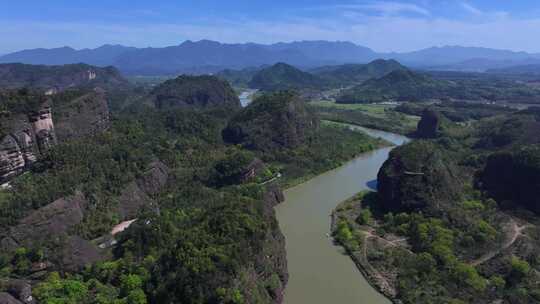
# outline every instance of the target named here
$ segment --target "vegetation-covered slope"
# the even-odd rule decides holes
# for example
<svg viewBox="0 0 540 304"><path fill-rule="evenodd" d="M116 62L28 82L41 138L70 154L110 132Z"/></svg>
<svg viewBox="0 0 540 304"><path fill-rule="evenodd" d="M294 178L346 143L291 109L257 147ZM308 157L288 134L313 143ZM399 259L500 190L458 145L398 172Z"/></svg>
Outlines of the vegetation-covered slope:
<svg viewBox="0 0 540 304"><path fill-rule="evenodd" d="M327 81L336 85L343 86L351 84L357 84L372 78L379 78L397 70L403 70L407 69L398 62L394 60L385 60L379 59L366 64L348 64L336 66L327 66L314 69L311 72L323 78Z"/></svg>
<svg viewBox="0 0 540 304"><path fill-rule="evenodd" d="M0 88L7 88L11 89L24 87L29 88L47 90L51 89L61 91L68 88L79 87L86 87L88 88L101 87L105 89L126 86L127 82L114 67L101 68L83 64L74 64L59 66L49 66L18 64L0 64Z"/></svg>
<svg viewBox="0 0 540 304"><path fill-rule="evenodd" d="M410 101L414 102L421 101L453 99L457 100L474 101L538 103L540 99L540 91L536 87L511 79L493 77L489 75L463 74L443 73L424 73L402 69L388 74L380 78L372 79L345 91L336 100L341 103L366 103L390 101Z"/></svg>
<svg viewBox="0 0 540 304"><path fill-rule="evenodd" d="M230 83L213 76L188 76L184 75L172 80L168 80L153 89L150 97L156 107L161 109L179 107L189 107L206 108L219 106L226 107L230 107L231 109L240 108L240 102L236 94L229 84Z"/></svg>
<svg viewBox="0 0 540 304"><path fill-rule="evenodd" d="M249 83L250 88L259 89L266 91L274 91L294 89L300 90L305 89L320 89L324 85L324 81L315 75L302 71L290 65L283 63L277 63L277 64L263 69L254 75Z"/></svg>
<svg viewBox="0 0 540 304"><path fill-rule="evenodd" d="M7 188L0 189L0 300L26 299L12 287L20 286L40 303L221 303L279 303L287 280L284 241L274 215L273 206L283 199L279 184L288 184L335 167L359 153L375 148L382 143L344 128L320 125L298 97L288 92L261 97L260 101L238 113L237 97L228 101L218 98L222 91L229 92L230 87L213 78L188 78L187 83L173 81L155 90L177 98L163 109L139 104L128 107L125 112L114 115L111 127L78 137L68 137L42 154L26 173L11 179ZM252 137L265 150L248 150L241 146L224 144L221 132L229 123L242 120L258 132L270 125L278 127L269 138ZM58 108L56 114L59 123L73 118L73 109L87 113L85 93L77 94L71 90L51 97ZM33 92L18 98L14 97L2 104L2 114L23 114L34 106ZM197 92L207 93L215 103L205 103ZM224 84L215 91L215 84Z"/></svg>
<svg viewBox="0 0 540 304"><path fill-rule="evenodd" d="M271 151L276 149L293 148L297 147L307 142L317 130L319 126L319 121L314 115L306 106L304 101L297 95L291 92L281 92L270 95L265 95L255 100L232 119L227 127L223 132L224 139L228 142L242 145L251 149L266 151Z"/></svg>
<svg viewBox="0 0 540 304"><path fill-rule="evenodd" d="M408 70L403 69L394 71L380 78L368 80L362 84L345 91L337 100L338 103L364 103L379 102L393 100L423 100L441 97L441 91L446 91L450 84L446 82L435 80L428 76Z"/></svg>

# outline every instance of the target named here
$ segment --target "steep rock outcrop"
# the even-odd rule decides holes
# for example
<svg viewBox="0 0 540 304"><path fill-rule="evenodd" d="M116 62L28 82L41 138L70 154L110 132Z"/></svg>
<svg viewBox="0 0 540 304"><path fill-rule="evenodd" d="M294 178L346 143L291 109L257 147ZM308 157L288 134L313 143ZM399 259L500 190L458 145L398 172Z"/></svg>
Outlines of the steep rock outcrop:
<svg viewBox="0 0 540 304"><path fill-rule="evenodd" d="M19 301L11 295L8 293L4 292L0 292L0 304L23 304L23 303Z"/></svg>
<svg viewBox="0 0 540 304"><path fill-rule="evenodd" d="M82 193L78 192L75 195L59 199L31 213L31 214L20 220L18 225L11 228L9 234L12 239L21 245L31 244L49 238L61 235L66 235L70 229L80 223L84 217L84 211L88 203Z"/></svg>
<svg viewBox="0 0 540 304"><path fill-rule="evenodd" d="M169 80L156 87L151 93L150 98L155 106L160 109L180 107L211 108L209 107L229 107L233 109L239 109L241 106L239 98L232 88L229 83L214 76L189 76L183 75L175 79Z"/></svg>
<svg viewBox="0 0 540 304"><path fill-rule="evenodd" d="M103 90L96 89L91 92L73 100L66 104L53 109L58 113L58 117L55 122L56 135L61 142L82 137L94 135L110 128L110 115L106 97Z"/></svg>
<svg viewBox="0 0 540 304"><path fill-rule="evenodd" d="M439 215L443 212L445 203L450 203L459 199L461 187L460 179L453 164L448 160L443 158L443 153L435 144L425 141L415 141L392 150L389 158L383 165L378 174L378 190L382 207L387 211L395 212L408 211L417 211L421 210L432 215Z"/></svg>
<svg viewBox="0 0 540 304"><path fill-rule="evenodd" d="M0 106L4 106L7 110L2 115L0 138L0 183L7 181L29 168L37 159L41 155L58 143L77 138L94 135L109 128L110 124L110 119L108 106L104 90L96 89L86 93L62 93L49 98L42 95L33 95L25 93L16 93L0 95Z"/></svg>
<svg viewBox="0 0 540 304"><path fill-rule="evenodd" d="M19 301L25 304L32 304L36 302L32 295L32 288L29 282L24 280L14 279L10 279L5 283L7 292Z"/></svg>
<svg viewBox="0 0 540 304"><path fill-rule="evenodd" d="M480 174L481 186L492 196L499 202L508 201L513 201L522 206L540 215L540 145L525 147L518 151L514 152L506 152L496 153L489 156L484 170Z"/></svg>
<svg viewBox="0 0 540 304"><path fill-rule="evenodd" d="M279 186L275 184L271 184L266 186L266 191L263 197L263 213L264 219L268 226L264 240L261 253L256 256L254 265L246 270L250 278L245 286L243 286L244 292L248 297L247 302L251 303L258 298L263 298L265 302L278 303L282 303L284 290L288 280L287 261L285 247L285 238L281 232L275 216L274 206L284 200L283 193ZM258 290L256 282L265 286L264 291ZM257 298L253 294L258 294Z"/></svg>
<svg viewBox="0 0 540 304"><path fill-rule="evenodd" d="M157 208L156 202L154 201L153 197L163 189L167 182L169 174L169 170L166 165L159 161L151 163L147 172L140 178L135 181L128 184L119 197L119 214L122 219L127 220L133 219L137 214L138 211L144 206L148 206L152 208Z"/></svg>
<svg viewBox="0 0 540 304"><path fill-rule="evenodd" d="M441 124L441 115L437 112L431 109L427 108L422 112L421 120L418 122L416 134L417 137L426 139L435 138L439 135Z"/></svg>
<svg viewBox="0 0 540 304"><path fill-rule="evenodd" d="M295 148L309 140L311 135L319 126L319 121L316 117L306 106L303 100L295 94L290 92L280 92L265 95L257 99L235 116L229 123L222 133L223 139L227 142L235 144L241 144L247 148L256 150L267 151L278 149Z"/></svg>
<svg viewBox="0 0 540 304"><path fill-rule="evenodd" d="M99 252L97 247L90 242L72 234L72 230L83 221L88 202L82 193L78 192L71 196L59 199L33 212L19 221L18 225L11 227L9 231L0 242L1 249L7 251L11 251L21 246L30 248L34 246L38 246L45 242L54 242L57 247L54 251L55 260L54 264L64 270L78 270L86 265L100 260L103 258Z"/></svg>

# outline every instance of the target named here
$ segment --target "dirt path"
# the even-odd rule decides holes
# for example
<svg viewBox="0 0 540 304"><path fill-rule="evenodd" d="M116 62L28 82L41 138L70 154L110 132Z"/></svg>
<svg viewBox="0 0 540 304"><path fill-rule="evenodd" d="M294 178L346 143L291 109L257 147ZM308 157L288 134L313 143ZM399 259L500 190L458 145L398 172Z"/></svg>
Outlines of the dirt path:
<svg viewBox="0 0 540 304"><path fill-rule="evenodd" d="M523 230L531 226L530 224L526 224L521 226L518 225L517 221L512 217L510 223L510 228L507 233L507 240L498 248L490 251L486 253L479 258L469 263L473 266L477 266L486 262L492 259L505 250L512 246L515 242L520 236L524 236Z"/></svg>
<svg viewBox="0 0 540 304"><path fill-rule="evenodd" d="M373 230L363 230L366 236L365 238L366 240L370 238L375 238L382 241L391 247L403 247L401 248L411 253L412 253L406 246L407 238L403 238L394 240L389 240L377 235L373 233Z"/></svg>
<svg viewBox="0 0 540 304"><path fill-rule="evenodd" d="M362 266L368 272L371 279L383 294L388 295L392 297L396 296L397 292L396 288L389 282L385 276L369 263L367 256L367 240L371 237L376 237L391 243L391 242L385 239L375 235L370 231L364 231L365 234L363 244L363 249L362 258L364 262ZM398 244L394 246L399 246Z"/></svg>

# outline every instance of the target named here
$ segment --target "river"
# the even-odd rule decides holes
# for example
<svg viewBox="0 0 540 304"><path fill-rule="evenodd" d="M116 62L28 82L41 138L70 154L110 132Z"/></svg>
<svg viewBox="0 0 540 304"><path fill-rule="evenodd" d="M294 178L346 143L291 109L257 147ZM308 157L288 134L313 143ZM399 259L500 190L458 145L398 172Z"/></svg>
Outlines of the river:
<svg viewBox="0 0 540 304"><path fill-rule="evenodd" d="M285 191L285 201L276 207L277 218L281 229L286 238L286 250L290 277L285 293L284 304L356 304L385 304L392 303L369 284L349 257L345 255L340 247L333 245L332 240L328 235L330 231L330 216L333 209L341 202L359 192L376 186L376 177L379 169L388 156L393 147L387 147L363 154L341 167L318 176L306 182ZM350 126L376 137L380 137L396 145L401 145L407 141L407 137L385 132Z"/></svg>

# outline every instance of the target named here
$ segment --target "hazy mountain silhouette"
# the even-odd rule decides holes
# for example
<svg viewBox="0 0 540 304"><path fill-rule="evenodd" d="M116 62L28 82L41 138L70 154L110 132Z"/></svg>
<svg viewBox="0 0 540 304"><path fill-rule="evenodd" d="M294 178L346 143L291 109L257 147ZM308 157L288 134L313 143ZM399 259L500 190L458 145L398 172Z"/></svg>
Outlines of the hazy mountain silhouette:
<svg viewBox="0 0 540 304"><path fill-rule="evenodd" d="M407 53L378 53L366 47L349 42L305 41L266 45L253 43L235 44L228 44L207 40L196 41L186 41L178 45L160 48L136 48L117 45L105 45L95 49L86 49L78 50L68 47L49 49L31 49L0 56L0 63L20 62L21 63L54 65L76 63L84 63L99 66L113 65L125 73L132 74L212 73L227 68L237 69L263 65L269 65L281 62L301 67L312 67L350 63L367 63L377 58L395 59L406 65L416 67L464 70L483 70L511 65L522 65L533 60L540 60L540 54L533 54L485 48L453 46L435 47ZM505 66L500 64L506 62ZM475 65L476 60L479 64Z"/></svg>

